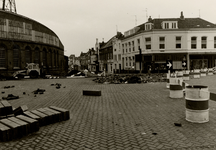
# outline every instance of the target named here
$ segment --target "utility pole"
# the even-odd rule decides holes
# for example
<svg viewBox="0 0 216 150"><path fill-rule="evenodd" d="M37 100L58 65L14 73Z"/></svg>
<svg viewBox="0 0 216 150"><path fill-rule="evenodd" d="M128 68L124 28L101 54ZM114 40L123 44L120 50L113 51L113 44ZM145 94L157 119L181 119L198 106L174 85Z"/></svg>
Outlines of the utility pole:
<svg viewBox="0 0 216 150"><path fill-rule="evenodd" d="M2 3L2 10L11 12L16 13L17 13L16 8L15 0L3 0Z"/></svg>

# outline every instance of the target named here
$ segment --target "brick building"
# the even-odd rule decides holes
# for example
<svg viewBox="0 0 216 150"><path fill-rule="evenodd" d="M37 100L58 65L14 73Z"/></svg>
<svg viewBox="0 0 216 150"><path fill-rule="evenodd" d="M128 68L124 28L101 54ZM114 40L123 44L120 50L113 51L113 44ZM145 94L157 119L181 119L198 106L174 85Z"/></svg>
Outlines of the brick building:
<svg viewBox="0 0 216 150"><path fill-rule="evenodd" d="M41 69L42 67L46 74L57 75L66 75L68 66L67 68L68 60L67 56L64 56L64 47L57 35L51 30L47 27L40 23L34 20L18 14L0 10L0 74L6 76L11 76L14 71L25 69L27 63L38 63Z"/></svg>

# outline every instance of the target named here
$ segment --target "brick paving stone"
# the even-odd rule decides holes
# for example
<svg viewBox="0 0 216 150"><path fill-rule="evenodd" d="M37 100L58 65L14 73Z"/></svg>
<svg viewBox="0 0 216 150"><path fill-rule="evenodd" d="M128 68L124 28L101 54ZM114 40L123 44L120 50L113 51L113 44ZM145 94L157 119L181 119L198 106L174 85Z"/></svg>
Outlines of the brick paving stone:
<svg viewBox="0 0 216 150"><path fill-rule="evenodd" d="M0 82L0 92L4 89L5 95L0 93L0 97L5 96L10 93L16 95L20 95L20 99L9 101L16 108L22 105L27 105L30 110L52 106L51 105L68 109L70 113L70 120L41 127L39 131L27 137L7 142L0 142L0 147L14 147L18 145L25 147L29 147L30 142L32 144L31 148L36 149L54 149L56 146L63 149L120 149L197 149L208 148L209 144L213 150L216 140L216 120L214 117L216 114L216 105L215 101L209 101L210 110L210 122L203 124L196 124L185 121L185 106L184 98L180 99L173 99L169 98L169 91L166 87L166 83L140 84L106 84L108 85L94 83L90 78L82 79L51 79L43 80L39 79L35 80L9 81ZM82 96L82 89L102 90L102 96L96 97ZM200 81L205 79L194 81L187 81L189 82L204 83L209 84L209 90L215 90L213 82L216 76L208 76L205 81ZM43 95L34 96L31 92L38 88L42 88L46 90ZM59 83L67 87L57 90L49 85L52 83ZM15 88L7 89L1 88L8 85L15 85ZM174 126L174 122L180 122L183 127L178 127ZM28 93L25 95L21 94L24 92ZM152 133L158 133L154 136Z"/></svg>

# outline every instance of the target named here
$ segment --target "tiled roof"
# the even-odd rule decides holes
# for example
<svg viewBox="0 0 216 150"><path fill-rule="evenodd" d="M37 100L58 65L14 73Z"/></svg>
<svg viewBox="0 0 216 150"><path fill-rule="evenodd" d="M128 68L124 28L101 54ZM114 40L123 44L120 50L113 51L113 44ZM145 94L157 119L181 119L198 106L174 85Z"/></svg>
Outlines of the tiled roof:
<svg viewBox="0 0 216 150"><path fill-rule="evenodd" d="M135 32L135 33L125 37L123 38L127 38L132 36L141 32L145 32L145 24L147 23L151 23L153 24L153 28L151 29L155 30L154 29L158 30L162 29L162 22L167 21L177 21L178 23L178 29L182 29L199 28L216 28L216 24L214 24L210 22L200 18L183 18L185 19L177 18L157 18L155 19L151 19L153 20L149 21L137 26L140 29Z"/></svg>
<svg viewBox="0 0 216 150"><path fill-rule="evenodd" d="M200 18L184 18L186 19L175 18L159 19L161 18L157 19L153 19L154 29L162 29L161 23L164 21L178 21L178 29L194 28L216 28L216 25L212 23L207 21Z"/></svg>
<svg viewBox="0 0 216 150"><path fill-rule="evenodd" d="M112 46L112 42L113 38L117 37L115 36L112 37L112 38L101 47L101 49L104 49L108 47Z"/></svg>

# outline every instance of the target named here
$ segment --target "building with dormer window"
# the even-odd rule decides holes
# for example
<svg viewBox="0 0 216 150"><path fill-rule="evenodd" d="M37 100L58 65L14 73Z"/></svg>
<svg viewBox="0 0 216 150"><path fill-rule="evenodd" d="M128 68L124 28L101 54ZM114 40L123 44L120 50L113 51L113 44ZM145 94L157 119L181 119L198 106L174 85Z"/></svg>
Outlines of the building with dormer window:
<svg viewBox="0 0 216 150"><path fill-rule="evenodd" d="M140 71L140 66L142 71L146 72L151 65L152 70L156 72L161 72L166 71L166 60L169 59L173 61L173 70L182 70L182 60L185 59L187 60L187 69L198 69L206 67L209 68L216 66L216 25L201 18L185 18L182 11L179 18L160 18L152 19L150 16L147 22L125 32L120 44L121 45L122 59L121 70L130 70L134 67L136 71ZM142 57L140 58L139 47L141 50ZM140 61L141 59L141 66L140 65Z"/></svg>

